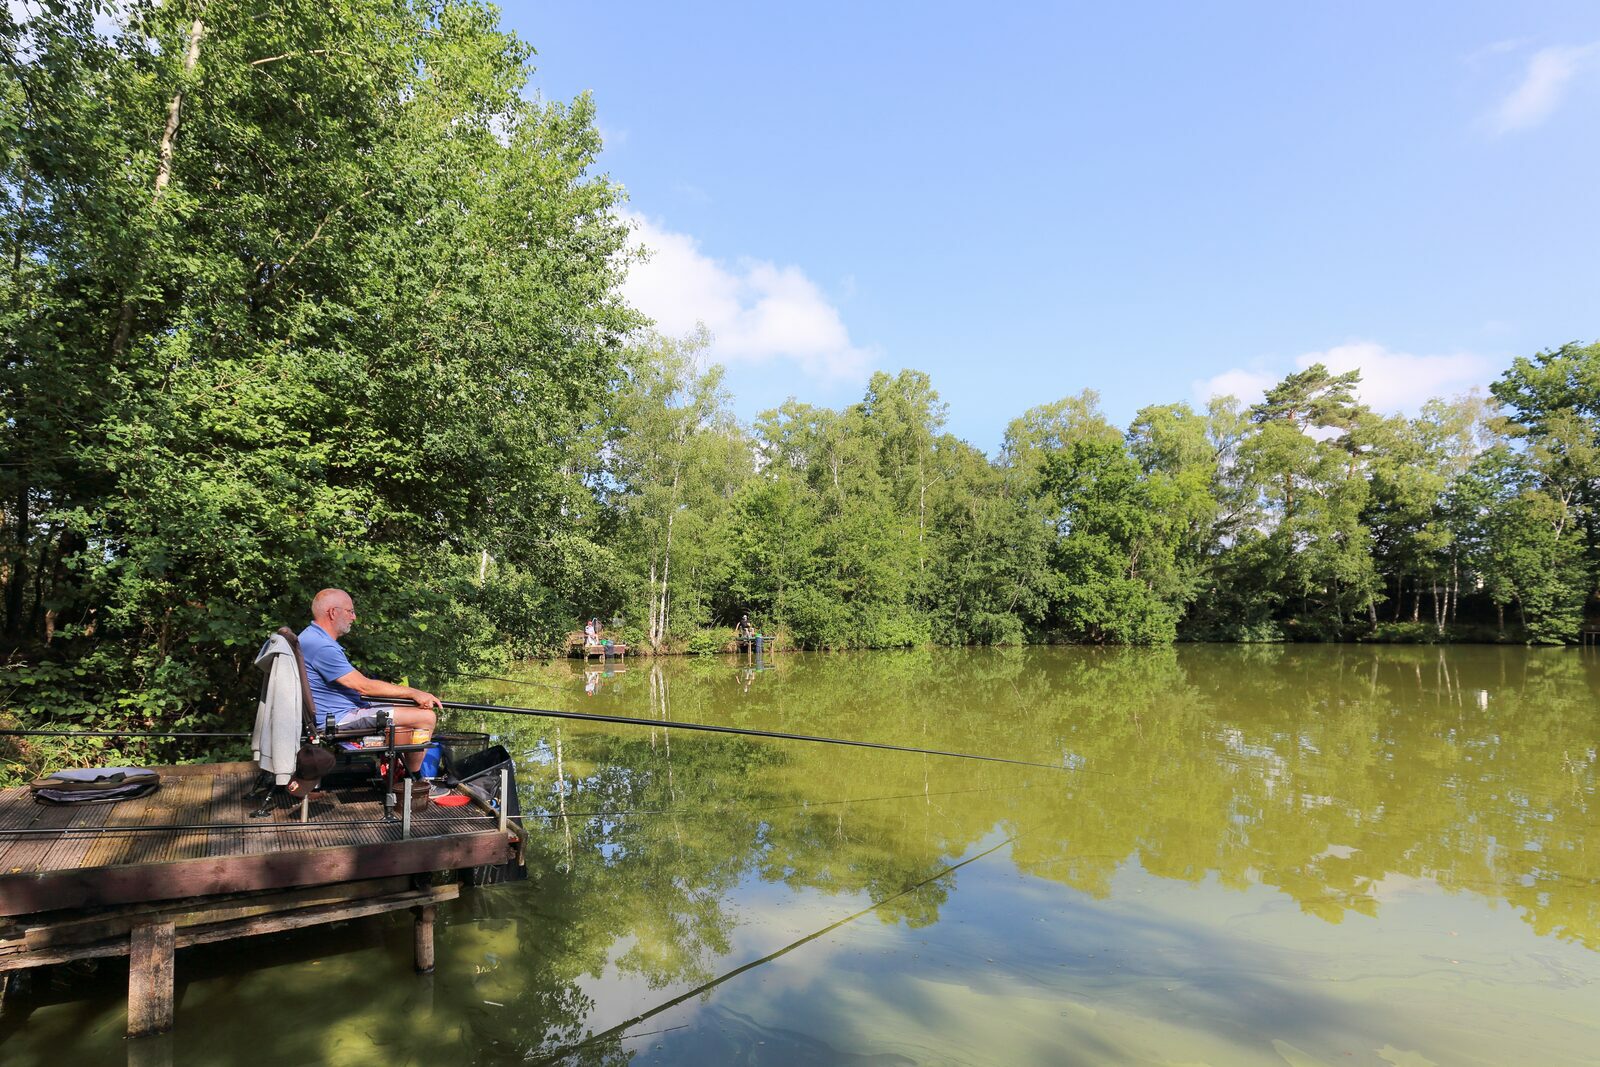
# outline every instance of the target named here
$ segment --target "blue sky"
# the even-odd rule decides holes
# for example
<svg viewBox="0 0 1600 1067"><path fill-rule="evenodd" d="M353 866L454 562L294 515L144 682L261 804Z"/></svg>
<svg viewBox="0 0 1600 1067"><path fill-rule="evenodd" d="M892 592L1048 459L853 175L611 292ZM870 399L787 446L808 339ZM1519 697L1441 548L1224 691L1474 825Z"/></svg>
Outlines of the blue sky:
<svg viewBox="0 0 1600 1067"><path fill-rule="evenodd" d="M1092 387L1119 425L1146 403L1201 402L1213 391L1249 393L1314 359L1364 369L1369 403L1395 411L1486 383L1514 357L1600 333L1600 3L1113 4L978 6L925 3L565 3L507 3L504 21L539 50L534 88L552 100L592 91L606 145L602 168L627 188L640 238L656 255L629 280L629 295L671 333L706 322L743 418L790 397L835 407L858 399L872 370L924 369L949 405L948 429L990 452L1025 408Z"/></svg>

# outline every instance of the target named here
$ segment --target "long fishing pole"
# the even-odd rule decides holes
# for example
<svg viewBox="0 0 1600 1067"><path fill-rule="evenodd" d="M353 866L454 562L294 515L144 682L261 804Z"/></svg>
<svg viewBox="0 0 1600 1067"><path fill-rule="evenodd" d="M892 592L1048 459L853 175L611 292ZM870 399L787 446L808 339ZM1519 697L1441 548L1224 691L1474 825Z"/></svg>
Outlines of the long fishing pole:
<svg viewBox="0 0 1600 1067"><path fill-rule="evenodd" d="M1067 770L1063 766L973 753L946 751L841 738L657 719L496 705L441 701L443 707L456 710L566 719L625 725L633 725L830 744L953 758L968 759L1055 770Z"/></svg>
<svg viewBox="0 0 1600 1067"><path fill-rule="evenodd" d="M54 730L37 729L0 729L0 736L74 737L159 738L247 738L252 734L244 732L204 732L148 731L144 732L124 731Z"/></svg>

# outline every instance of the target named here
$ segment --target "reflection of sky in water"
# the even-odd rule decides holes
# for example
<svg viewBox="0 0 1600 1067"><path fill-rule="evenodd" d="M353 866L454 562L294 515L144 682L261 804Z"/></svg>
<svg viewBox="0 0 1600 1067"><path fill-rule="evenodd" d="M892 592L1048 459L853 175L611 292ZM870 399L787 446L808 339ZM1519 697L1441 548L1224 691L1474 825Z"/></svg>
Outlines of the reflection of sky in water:
<svg viewBox="0 0 1600 1067"><path fill-rule="evenodd" d="M260 1020L288 1013L303 1023L275 1036L274 1056L294 1063L533 1062L567 1048L566 1063L1380 1064L1590 1064L1600 1043L1600 859L1594 817L1600 658L1512 649L1184 648L1145 653L1066 649L782 658L753 679L716 661L648 664L585 697L581 675L558 664L535 675L571 695L504 688L480 695L517 703L833 735L1060 763L1064 773L900 754L537 720L483 720L518 757L523 801L535 839L532 881L469 895L443 915L433 980L409 976L409 926L403 917L346 925L321 942L301 936L249 941L247 967L216 948L180 956L178 1062L255 1064ZM36 1008L24 1027L0 1031L5 1067L50 1062L65 1040L121 1061L121 989L113 972ZM634 1019L712 982L711 987L643 1020Z"/></svg>
<svg viewBox="0 0 1600 1067"><path fill-rule="evenodd" d="M922 1063L1577 1063L1591 1062L1597 971L1592 952L1532 937L1515 916L1415 879L1392 878L1375 889L1387 906L1377 919L1356 915L1345 925L1309 920L1289 897L1270 888L1224 889L1213 876L1191 885L1151 876L1134 861L1120 867L1108 899L1100 901L1017 871L1004 851L963 869L936 925L918 931L864 917L629 1030L642 1036L623 1042L647 1063L706 1063L739 1049L819 1062L868 1053ZM759 958L870 903L863 898L793 894L769 884L746 881L728 901L741 922L727 964ZM598 1004L590 1026L601 1031L693 987L657 989L611 971L584 984Z"/></svg>

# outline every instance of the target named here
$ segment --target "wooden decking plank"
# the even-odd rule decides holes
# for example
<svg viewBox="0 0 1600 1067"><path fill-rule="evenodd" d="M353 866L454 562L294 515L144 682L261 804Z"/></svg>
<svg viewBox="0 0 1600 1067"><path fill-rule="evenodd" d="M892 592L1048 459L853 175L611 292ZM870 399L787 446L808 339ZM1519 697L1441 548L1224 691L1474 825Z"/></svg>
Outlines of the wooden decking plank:
<svg viewBox="0 0 1600 1067"><path fill-rule="evenodd" d="M174 930L176 947L222 941L400 910L435 905L459 897L459 885L445 885L402 891L337 903L299 907L293 905L261 915L248 916L219 922L190 925ZM75 960L129 954L129 937L122 935L94 942L37 949L0 958L0 972Z"/></svg>
<svg viewBox="0 0 1600 1067"><path fill-rule="evenodd" d="M104 825L109 828L167 824L172 823L171 789L176 785L174 780L163 775L161 788L147 796L110 805L111 812ZM80 867L96 867L122 863L135 862L148 835L137 831L126 834L109 833L95 836L96 840L81 861Z"/></svg>
<svg viewBox="0 0 1600 1067"><path fill-rule="evenodd" d="M33 822L42 806L34 801L30 791L24 787L12 787L0 790L0 829L12 829L26 827Z"/></svg>
<svg viewBox="0 0 1600 1067"><path fill-rule="evenodd" d="M238 777L219 772L211 776L211 821L217 823L243 822L245 813L242 807L243 794L254 777L245 780L245 784L241 788ZM215 830L207 832L204 855L215 856L226 854L232 847L232 840L235 834L232 830Z"/></svg>
<svg viewBox="0 0 1600 1067"><path fill-rule="evenodd" d="M0 876L18 872L30 872L36 870L38 864L49 852L58 839L57 835L31 834L7 839L0 835ZM23 829L53 829L77 825L87 812L98 805L91 805L89 809L67 805L41 804L30 799L28 803L37 810L36 818Z"/></svg>
<svg viewBox="0 0 1600 1067"><path fill-rule="evenodd" d="M81 913L57 913L46 921L14 927L21 941L0 942L0 947L12 950L34 951L90 943L110 937L126 935L136 923L171 921L179 928L213 924L307 907L350 902L367 898L400 894L412 889L408 876L305 888L222 895L201 898L90 909Z"/></svg>
<svg viewBox="0 0 1600 1067"><path fill-rule="evenodd" d="M494 831L364 845L315 848L258 855L184 860L153 864L135 864L0 877L0 914L26 914L55 909L207 895L247 890L319 884L503 863L513 857L509 838Z"/></svg>
<svg viewBox="0 0 1600 1067"><path fill-rule="evenodd" d="M163 790L172 789L168 799L170 824L179 826L202 825L210 821L211 777L195 775L175 778L164 783ZM181 831L168 834L143 834L133 854L140 863L191 858L203 854L205 831ZM156 825L153 819L148 825Z"/></svg>
<svg viewBox="0 0 1600 1067"><path fill-rule="evenodd" d="M54 838L52 846L40 860L37 870L67 869L81 866L86 855L95 842L98 835L91 833L70 833ZM114 809L114 805L93 805L82 811L73 824L74 827L98 827L104 825Z"/></svg>
<svg viewBox="0 0 1600 1067"><path fill-rule="evenodd" d="M280 804L266 819L248 819L260 799L244 797L256 777L252 764L186 766L181 774L163 774L162 789L149 796L115 804L74 807L36 804L26 790L0 790L0 816L17 828L89 827L113 831L105 834L47 834L8 838L0 825L0 914L25 914L30 910L70 907L73 893L91 903L158 901L171 896L244 891L505 862L512 854L512 845L478 809L425 808L412 818L412 840L401 841L401 819L383 822L382 792L371 786L355 786L314 794L309 824L300 826L298 804ZM162 833L154 827L220 824L229 828ZM118 827L152 827L116 834Z"/></svg>

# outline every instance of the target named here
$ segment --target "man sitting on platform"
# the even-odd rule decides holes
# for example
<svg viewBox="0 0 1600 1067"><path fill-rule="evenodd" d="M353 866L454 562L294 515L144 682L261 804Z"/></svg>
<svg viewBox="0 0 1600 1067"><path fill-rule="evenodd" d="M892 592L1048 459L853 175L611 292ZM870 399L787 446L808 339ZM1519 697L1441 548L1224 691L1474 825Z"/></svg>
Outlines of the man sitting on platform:
<svg viewBox="0 0 1600 1067"><path fill-rule="evenodd" d="M352 667L338 639L348 633L357 616L351 596L341 589L327 588L317 593L312 603L313 622L300 633L299 641L314 704L317 708L320 729L329 729L331 724L341 730L376 729L378 712L387 710L394 725L432 730L440 702L432 693L367 677ZM415 778L425 754L421 751L405 753L406 765ZM370 702L367 698L410 699L418 707L386 706Z"/></svg>

